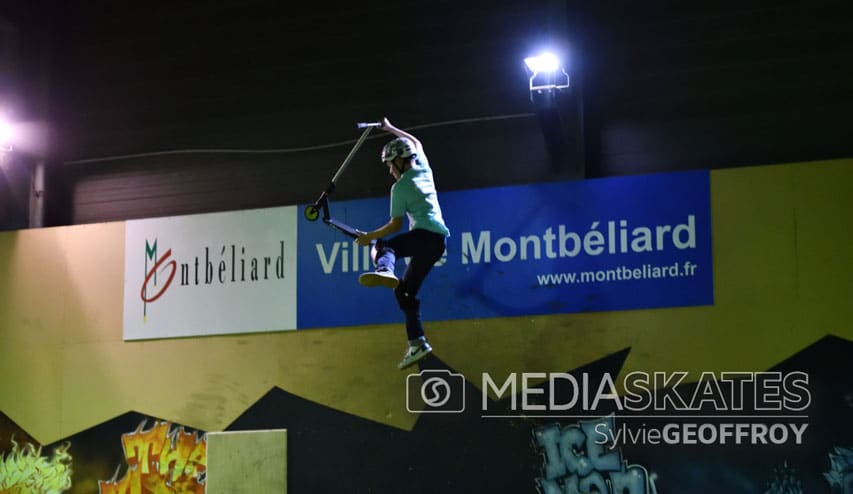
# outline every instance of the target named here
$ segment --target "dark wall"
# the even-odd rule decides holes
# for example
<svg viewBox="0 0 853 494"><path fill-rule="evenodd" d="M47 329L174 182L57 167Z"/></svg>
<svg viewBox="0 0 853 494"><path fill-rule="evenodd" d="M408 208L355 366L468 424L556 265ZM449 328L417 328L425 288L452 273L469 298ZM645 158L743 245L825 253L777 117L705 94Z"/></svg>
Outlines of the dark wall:
<svg viewBox="0 0 853 494"><path fill-rule="evenodd" d="M73 14L78 29L69 34L69 55L62 64L68 83L56 108L63 124L63 148L53 180L53 197L69 208L51 207L53 223L73 223L309 202L321 192L359 133L354 122L388 116L402 128L481 116L529 114L530 110L522 58L539 33L538 20L548 18L553 6L509 2L443 2L400 2L367 6L353 4L339 9L326 3L307 13L267 2L238 2L160 10L124 7L118 12L77 9ZM545 178L544 144L534 117L433 126L419 131L444 189ZM367 142L339 187L339 198L385 195L390 180L377 158L384 136ZM81 163L81 159L169 150L216 149L260 150L301 148L342 142L338 147L289 153L173 154Z"/></svg>
<svg viewBox="0 0 853 494"><path fill-rule="evenodd" d="M358 136L354 122L387 116L402 127L414 128L426 145L442 190L694 168L714 168L852 156L853 36L847 27L853 8L843 1L650 2L510 1L485 2L419 1L290 7L273 2L244 1L154 6L90 2L51 8L50 106L45 111L53 125L47 198L48 224L69 224L310 202L319 194ZM528 98L527 79L521 60L550 38L565 47L571 40L573 91L563 96L559 114L571 148L585 151L584 160L572 153L556 164L545 143L543 127ZM384 137L368 140L341 181L337 198L385 195L389 179L376 158ZM215 149L242 150L237 153L207 152L151 153ZM293 152L268 152L333 144L337 146Z"/></svg>
<svg viewBox="0 0 853 494"><path fill-rule="evenodd" d="M853 37L848 27L853 11L850 1L750 1L742 2L590 2L586 40L589 70L596 80L587 80L587 117L598 130L597 152L589 162L597 176L682 168L686 166L715 168L851 156L850 121L853 99Z"/></svg>

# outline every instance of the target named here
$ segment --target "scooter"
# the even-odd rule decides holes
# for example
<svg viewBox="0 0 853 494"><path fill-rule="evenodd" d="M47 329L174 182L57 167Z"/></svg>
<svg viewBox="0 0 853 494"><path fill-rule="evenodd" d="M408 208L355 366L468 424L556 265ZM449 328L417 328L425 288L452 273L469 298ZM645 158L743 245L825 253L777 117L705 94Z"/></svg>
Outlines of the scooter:
<svg viewBox="0 0 853 494"><path fill-rule="evenodd" d="M313 222L320 218L320 212L322 212L322 219L325 224L352 238L357 238L359 234L358 230L331 217L329 207L329 196L334 192L338 180L368 136L372 129L381 127L382 122L359 122L356 127L364 130L326 188L315 202L307 206L304 211L304 217L309 221Z"/></svg>

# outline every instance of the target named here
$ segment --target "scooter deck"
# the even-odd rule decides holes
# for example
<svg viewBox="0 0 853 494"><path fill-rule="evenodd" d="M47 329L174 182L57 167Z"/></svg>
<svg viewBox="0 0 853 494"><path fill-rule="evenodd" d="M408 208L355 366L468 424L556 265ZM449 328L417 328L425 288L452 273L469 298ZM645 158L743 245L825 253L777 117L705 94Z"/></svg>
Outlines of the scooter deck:
<svg viewBox="0 0 853 494"><path fill-rule="evenodd" d="M322 220L329 226L354 239L358 237L358 234L355 228L340 222L331 218Z"/></svg>

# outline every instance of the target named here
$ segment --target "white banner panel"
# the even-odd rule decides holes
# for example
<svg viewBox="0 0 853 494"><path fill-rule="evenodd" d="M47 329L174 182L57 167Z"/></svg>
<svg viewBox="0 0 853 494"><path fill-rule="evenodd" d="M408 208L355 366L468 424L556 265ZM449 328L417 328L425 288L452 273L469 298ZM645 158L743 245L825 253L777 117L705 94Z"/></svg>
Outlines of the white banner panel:
<svg viewBox="0 0 853 494"><path fill-rule="evenodd" d="M124 339L128 340L296 329L296 288L297 206L268 209L127 221L126 226L124 301Z"/></svg>

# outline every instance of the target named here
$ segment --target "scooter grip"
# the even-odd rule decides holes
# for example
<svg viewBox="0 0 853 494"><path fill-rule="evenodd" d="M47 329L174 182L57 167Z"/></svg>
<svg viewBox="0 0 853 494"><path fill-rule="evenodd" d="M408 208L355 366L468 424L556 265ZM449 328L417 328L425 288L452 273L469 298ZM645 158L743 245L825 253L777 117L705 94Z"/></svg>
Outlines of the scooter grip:
<svg viewBox="0 0 853 494"><path fill-rule="evenodd" d="M357 128L364 129L362 128L375 127L381 127L382 123L380 122L358 122L357 124Z"/></svg>

